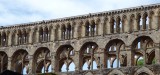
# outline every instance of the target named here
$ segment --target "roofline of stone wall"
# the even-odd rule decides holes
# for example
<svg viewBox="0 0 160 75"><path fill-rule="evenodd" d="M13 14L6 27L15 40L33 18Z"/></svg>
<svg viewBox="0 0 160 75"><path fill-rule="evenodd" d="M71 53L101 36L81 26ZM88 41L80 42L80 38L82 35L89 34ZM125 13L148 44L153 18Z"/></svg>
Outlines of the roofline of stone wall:
<svg viewBox="0 0 160 75"><path fill-rule="evenodd" d="M100 12L92 13L81 15L67 17L54 19L49 20L45 20L33 22L18 24L11 25L1 26L0 29L9 29L7 28L11 29L9 28L23 27L32 26L42 24L54 23L57 22L68 21L76 19L91 18L89 17L100 16L107 15L118 14L128 12L133 12L139 10L148 10L153 8L157 8L160 7L160 3L156 3L158 4L143 5L135 7L125 8L112 10Z"/></svg>

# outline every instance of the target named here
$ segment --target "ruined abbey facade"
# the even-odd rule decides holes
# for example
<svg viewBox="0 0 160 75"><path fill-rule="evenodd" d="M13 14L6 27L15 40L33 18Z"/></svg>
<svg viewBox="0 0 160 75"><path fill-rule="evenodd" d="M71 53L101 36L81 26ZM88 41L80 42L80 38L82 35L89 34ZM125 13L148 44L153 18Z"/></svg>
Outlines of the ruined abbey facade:
<svg viewBox="0 0 160 75"><path fill-rule="evenodd" d="M16 25L3 27L0 28L0 72L2 72L6 69L21 73L23 73L25 68L26 73L32 75L43 72L49 72L49 66L51 66L50 72L55 73L59 75L160 75L160 4L154 4L152 5L148 5L130 8L109 11L96 13L92 13L84 15L69 17L65 18L42 21L30 23ZM65 72L62 72L62 68L65 64ZM139 62L143 61L139 66ZM88 67L84 71L84 67ZM70 71L70 69L74 69L74 71ZM71 63L75 66L70 66Z"/></svg>

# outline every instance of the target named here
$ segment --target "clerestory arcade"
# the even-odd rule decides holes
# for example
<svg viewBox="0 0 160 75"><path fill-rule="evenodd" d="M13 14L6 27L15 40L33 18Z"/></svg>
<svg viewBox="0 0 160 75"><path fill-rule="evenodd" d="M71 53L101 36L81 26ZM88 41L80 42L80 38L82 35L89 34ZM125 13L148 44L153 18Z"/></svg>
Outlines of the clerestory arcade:
<svg viewBox="0 0 160 75"><path fill-rule="evenodd" d="M34 75L38 73L46 72L53 72L59 75L159 75L160 73L160 4L154 4L150 5L146 5L137 7L115 10L103 12L95 13L58 19L48 20L10 26L1 27L0 30L0 73L7 69L17 72L21 73L25 73L30 75ZM138 63L144 60L141 64Z"/></svg>

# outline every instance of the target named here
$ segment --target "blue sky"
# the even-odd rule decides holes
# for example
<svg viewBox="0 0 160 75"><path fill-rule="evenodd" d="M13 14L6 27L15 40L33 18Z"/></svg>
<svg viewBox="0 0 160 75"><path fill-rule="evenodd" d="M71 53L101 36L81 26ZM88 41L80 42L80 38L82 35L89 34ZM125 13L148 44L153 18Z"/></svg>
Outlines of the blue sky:
<svg viewBox="0 0 160 75"><path fill-rule="evenodd" d="M0 0L0 26L11 25L24 23L45 20L53 19L66 17L80 15L91 13L106 11L116 9L126 8L138 6L150 4L160 3L160 0Z"/></svg>

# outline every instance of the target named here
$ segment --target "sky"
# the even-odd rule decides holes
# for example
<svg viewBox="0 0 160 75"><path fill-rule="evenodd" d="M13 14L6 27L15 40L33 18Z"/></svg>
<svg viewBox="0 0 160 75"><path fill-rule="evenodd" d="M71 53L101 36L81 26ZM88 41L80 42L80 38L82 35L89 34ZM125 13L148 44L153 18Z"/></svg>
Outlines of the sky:
<svg viewBox="0 0 160 75"><path fill-rule="evenodd" d="M86 14L100 12L112 10L126 8L138 6L151 4L160 3L160 0L0 0L0 26L4 26L18 24L32 22L46 20L61 18L66 17L81 15Z"/></svg>

